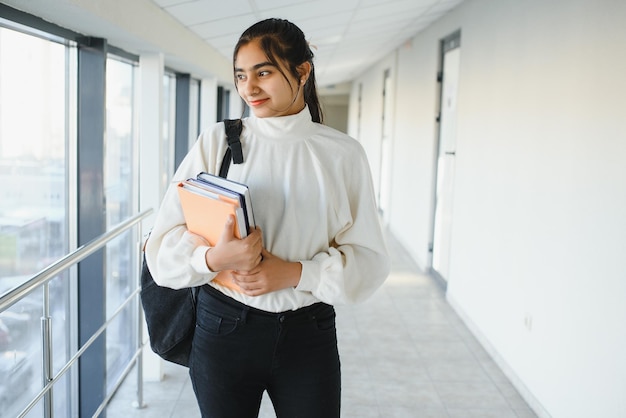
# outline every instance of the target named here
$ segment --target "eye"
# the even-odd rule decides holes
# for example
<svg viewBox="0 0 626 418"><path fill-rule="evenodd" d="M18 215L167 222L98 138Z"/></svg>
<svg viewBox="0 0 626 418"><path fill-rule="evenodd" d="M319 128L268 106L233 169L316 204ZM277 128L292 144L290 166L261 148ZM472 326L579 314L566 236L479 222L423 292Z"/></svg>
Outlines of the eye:
<svg viewBox="0 0 626 418"><path fill-rule="evenodd" d="M259 77L262 77L270 75L272 73L268 70L263 70L259 72Z"/></svg>
<svg viewBox="0 0 626 418"><path fill-rule="evenodd" d="M236 77L237 81L242 81L246 79L246 76L243 74L236 74Z"/></svg>

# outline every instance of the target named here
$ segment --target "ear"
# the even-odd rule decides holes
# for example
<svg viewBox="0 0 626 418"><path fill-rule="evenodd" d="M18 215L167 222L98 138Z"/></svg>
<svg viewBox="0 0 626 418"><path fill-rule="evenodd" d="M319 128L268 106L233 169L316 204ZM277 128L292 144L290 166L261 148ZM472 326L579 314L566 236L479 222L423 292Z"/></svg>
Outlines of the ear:
<svg viewBox="0 0 626 418"><path fill-rule="evenodd" d="M310 62L306 61L298 66L297 69L299 76L301 84L305 84L308 79L310 75L311 69L312 68Z"/></svg>

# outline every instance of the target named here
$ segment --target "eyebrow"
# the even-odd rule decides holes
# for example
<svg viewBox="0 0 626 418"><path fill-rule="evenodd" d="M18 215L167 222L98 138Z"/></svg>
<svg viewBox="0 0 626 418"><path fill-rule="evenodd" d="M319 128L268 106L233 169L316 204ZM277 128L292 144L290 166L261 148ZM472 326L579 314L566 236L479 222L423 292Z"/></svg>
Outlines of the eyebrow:
<svg viewBox="0 0 626 418"><path fill-rule="evenodd" d="M252 69L250 70L258 70L258 69L266 66L270 66L274 67L276 66L272 63L268 61L260 63L259 63L250 68ZM235 67L234 71L237 72L244 72L244 69L242 68Z"/></svg>

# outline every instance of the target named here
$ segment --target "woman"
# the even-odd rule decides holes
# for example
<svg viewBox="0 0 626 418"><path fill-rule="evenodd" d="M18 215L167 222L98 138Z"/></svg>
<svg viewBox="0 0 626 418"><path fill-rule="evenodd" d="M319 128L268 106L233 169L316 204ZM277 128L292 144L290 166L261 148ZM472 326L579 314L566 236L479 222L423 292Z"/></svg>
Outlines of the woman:
<svg viewBox="0 0 626 418"><path fill-rule="evenodd" d="M177 182L203 172L218 173L226 147L224 124L219 123L201 135L180 166L164 199L146 247L146 259L155 280L160 285L176 288L203 285L198 297L197 324L190 361L190 376L203 417L257 417L264 390L268 392L278 417L339 417L341 384L340 367L336 336L334 304L358 302L370 296L387 277L390 265L378 218L367 159L358 141L322 124L322 112L317 95L312 53L301 30L291 22L279 19L268 19L255 24L243 33L234 49L234 72L237 91L255 116L243 119L242 145L245 163L231 165L228 178L249 185L257 227L244 239L233 238L232 218L227 224L219 241L212 248L200 237L187 231L176 189Z"/></svg>

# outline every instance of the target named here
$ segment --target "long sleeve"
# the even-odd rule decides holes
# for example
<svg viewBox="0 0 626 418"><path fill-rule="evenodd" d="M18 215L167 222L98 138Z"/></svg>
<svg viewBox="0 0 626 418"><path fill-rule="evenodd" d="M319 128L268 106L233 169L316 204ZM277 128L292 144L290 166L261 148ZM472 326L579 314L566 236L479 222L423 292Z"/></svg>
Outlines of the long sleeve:
<svg viewBox="0 0 626 418"><path fill-rule="evenodd" d="M339 206L339 210L344 212L342 217L345 221L345 225L335 237L328 251L319 252L310 260L302 260L303 269L300 283L295 290L309 291L322 301L332 304L360 302L370 296L383 282L389 274L390 263L377 212L369 169L363 152L358 152L351 160L347 167L352 169L346 176L348 201L346 207Z"/></svg>

